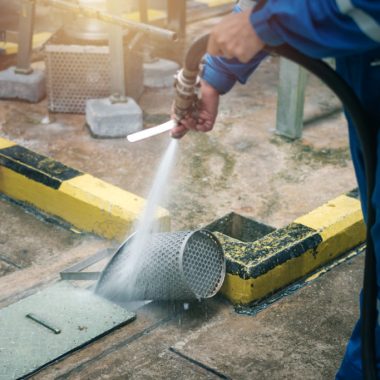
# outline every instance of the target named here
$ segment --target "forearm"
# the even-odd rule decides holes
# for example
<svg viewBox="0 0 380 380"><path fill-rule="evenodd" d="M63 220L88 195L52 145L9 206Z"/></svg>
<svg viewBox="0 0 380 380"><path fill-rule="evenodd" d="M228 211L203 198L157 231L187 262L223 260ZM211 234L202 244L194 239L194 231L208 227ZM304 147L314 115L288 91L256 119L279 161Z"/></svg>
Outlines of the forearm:
<svg viewBox="0 0 380 380"><path fill-rule="evenodd" d="M244 84L252 73L254 72L261 62L268 54L264 52L259 52L252 60L247 63L242 63L235 59L229 59L207 55L205 58L205 65L201 77L212 86L221 94L227 93L234 85L237 81Z"/></svg>

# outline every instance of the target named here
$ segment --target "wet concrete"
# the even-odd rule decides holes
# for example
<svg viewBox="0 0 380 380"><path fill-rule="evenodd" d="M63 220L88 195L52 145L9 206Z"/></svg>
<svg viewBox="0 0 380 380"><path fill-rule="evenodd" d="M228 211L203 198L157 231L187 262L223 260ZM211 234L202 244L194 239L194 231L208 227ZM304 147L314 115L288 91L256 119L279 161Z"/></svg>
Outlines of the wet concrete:
<svg viewBox="0 0 380 380"><path fill-rule="evenodd" d="M0 260L0 277L17 270L28 268L32 265L40 265L53 259L61 254L61 252L77 246L81 239L79 235L59 227L36 219L35 215L26 213L25 210L0 198L0 213L7 216L1 219L0 224L0 245L1 249Z"/></svg>
<svg viewBox="0 0 380 380"><path fill-rule="evenodd" d="M165 305L150 305L138 311L136 321L49 368L33 378L80 379L210 379L223 378L246 379L332 379L338 367L357 314L356 302L362 275L362 256L352 259L297 292L280 300L254 317L236 314L231 306L221 299L216 298L205 302L191 305L189 311L175 314L174 310Z"/></svg>
<svg viewBox="0 0 380 380"><path fill-rule="evenodd" d="M41 372L34 377L40 379L214 379L219 372L227 377L239 379L265 378L272 379L332 379L341 359L345 344L357 315L357 302L363 264L360 256L340 266L298 292L272 305L254 318L235 314L233 307L221 299L215 299L191 308L189 312L180 316L170 308L152 305L140 311L135 322L107 336ZM167 185L168 193L165 204L172 216L172 230L197 228L233 211L279 228L340 194L345 193L356 186L347 146L347 134L344 117L340 114L306 125L302 141L290 143L274 134L278 61L270 57L259 69L246 86L237 85L229 94L222 97L219 116L214 131L208 134L189 134L181 141L175 172ZM94 139L85 124L83 115L48 114L46 99L38 104L30 104L14 101L0 101L0 135L37 152L48 156L144 197L148 193L155 170L169 142L168 135L162 135L133 145L124 139ZM7 305L58 279L60 271L105 247L115 247L115 242L107 242L93 236L80 235L34 218L19 208L0 200L2 214L0 240L0 307ZM168 120L173 89L149 89L144 92L139 105L144 109L144 122L147 127ZM316 79L310 78L306 93L306 120L337 107L337 101ZM214 23L215 19L192 25L189 29L189 36L198 35ZM217 370L213 374L205 366ZM189 356L193 361L179 355Z"/></svg>

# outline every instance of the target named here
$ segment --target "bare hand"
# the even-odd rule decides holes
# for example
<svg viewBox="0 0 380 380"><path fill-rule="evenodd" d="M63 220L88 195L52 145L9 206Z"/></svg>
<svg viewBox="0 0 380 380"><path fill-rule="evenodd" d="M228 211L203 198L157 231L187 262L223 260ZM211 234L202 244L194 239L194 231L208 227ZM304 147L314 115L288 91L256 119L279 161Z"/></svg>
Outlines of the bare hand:
<svg viewBox="0 0 380 380"><path fill-rule="evenodd" d="M231 14L223 18L221 22L214 26L210 34L207 51L211 55L218 56L222 56L226 58L237 58L240 62L245 63L251 60L259 51L263 49L264 44L258 36L253 28L249 18L252 10L247 10L240 13Z"/></svg>
<svg viewBox="0 0 380 380"><path fill-rule="evenodd" d="M201 79L201 95L200 102L198 108L197 116L193 115L189 115L180 121L179 121L178 125L171 130L171 136L175 138L180 138L184 136L189 130L193 130L197 131L206 132L210 131L213 127L217 116L219 103L219 94L216 89L215 89L206 82Z"/></svg>

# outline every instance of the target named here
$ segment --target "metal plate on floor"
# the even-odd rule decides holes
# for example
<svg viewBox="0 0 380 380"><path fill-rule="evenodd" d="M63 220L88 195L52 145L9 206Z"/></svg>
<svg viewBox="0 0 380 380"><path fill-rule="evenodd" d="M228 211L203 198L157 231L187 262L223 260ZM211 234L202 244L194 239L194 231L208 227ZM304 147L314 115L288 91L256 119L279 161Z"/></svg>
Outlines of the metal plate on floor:
<svg viewBox="0 0 380 380"><path fill-rule="evenodd" d="M114 329L135 319L135 314L96 295L91 291L73 286L66 282L60 282L5 308L0 310L0 379L16 379L32 373L70 352L79 348L104 335Z"/></svg>

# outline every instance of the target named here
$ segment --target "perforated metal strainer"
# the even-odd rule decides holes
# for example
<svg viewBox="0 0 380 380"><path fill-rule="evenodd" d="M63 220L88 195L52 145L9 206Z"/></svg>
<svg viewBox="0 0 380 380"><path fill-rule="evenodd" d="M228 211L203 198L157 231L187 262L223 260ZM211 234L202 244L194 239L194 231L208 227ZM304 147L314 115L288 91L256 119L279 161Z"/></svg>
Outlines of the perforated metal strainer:
<svg viewBox="0 0 380 380"><path fill-rule="evenodd" d="M140 300L185 300L209 298L216 294L223 282L225 275L225 262L223 250L217 238L210 232L206 230L198 230L196 231L185 231L165 233L155 233L150 235L143 251L139 253L140 261L139 265L141 269L133 288L125 294L122 289L117 289L116 294L109 294L108 282L112 281L112 277L120 270L119 265L127 266L129 253L128 248L131 244L133 237L129 239L120 247L102 273L97 285L96 292L106 297L115 299L119 301Z"/></svg>

